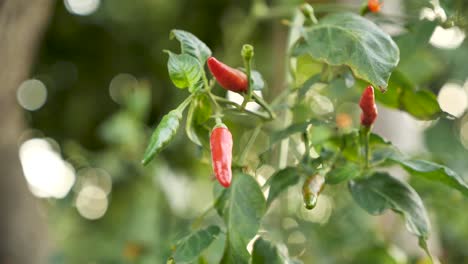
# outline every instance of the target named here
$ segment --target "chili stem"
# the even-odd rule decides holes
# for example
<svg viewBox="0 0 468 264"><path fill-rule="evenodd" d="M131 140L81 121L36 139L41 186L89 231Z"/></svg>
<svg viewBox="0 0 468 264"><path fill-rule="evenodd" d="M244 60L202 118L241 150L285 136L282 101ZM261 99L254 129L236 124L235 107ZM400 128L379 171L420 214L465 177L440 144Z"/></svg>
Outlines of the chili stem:
<svg viewBox="0 0 468 264"><path fill-rule="evenodd" d="M264 101L263 98L258 95L254 93L252 93L252 95L254 99L263 109L267 111L270 117L270 119L275 119L276 117L275 113L274 112L269 105L269 104Z"/></svg>
<svg viewBox="0 0 468 264"><path fill-rule="evenodd" d="M361 146L364 165L364 169L368 169L369 167L369 163L370 153L369 149L370 131L371 131L370 127L362 126L361 127L360 132Z"/></svg>
<svg viewBox="0 0 468 264"><path fill-rule="evenodd" d="M242 106L234 102L219 96L213 95L213 98L219 102L222 103L231 105L235 107L243 112L253 115L262 119L266 121L270 121L273 119L260 113L248 110L244 108L243 110L242 107ZM227 110L229 110L228 108Z"/></svg>
<svg viewBox="0 0 468 264"><path fill-rule="evenodd" d="M190 104L194 96L194 94L192 94L186 98L176 109L178 112L182 113L186 107Z"/></svg>
<svg viewBox="0 0 468 264"><path fill-rule="evenodd" d="M244 64L246 71L248 83L247 95L244 95L244 100L242 104L242 109L244 109L245 108L247 103L251 100L253 91L252 87L251 60L252 62L253 52L253 47L249 45L244 45L241 53L243 58ZM245 51L249 50L248 51L248 52Z"/></svg>

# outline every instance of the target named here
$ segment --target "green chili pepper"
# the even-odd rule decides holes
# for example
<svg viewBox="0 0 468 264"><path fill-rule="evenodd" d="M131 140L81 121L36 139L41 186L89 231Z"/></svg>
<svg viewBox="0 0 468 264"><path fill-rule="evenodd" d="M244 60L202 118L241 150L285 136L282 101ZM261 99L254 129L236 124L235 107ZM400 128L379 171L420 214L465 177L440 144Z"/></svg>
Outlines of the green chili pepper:
<svg viewBox="0 0 468 264"><path fill-rule="evenodd" d="M173 110L164 116L159 124L156 128L152 135L150 142L145 152L142 162L143 165L147 165L154 157L158 153L168 145L173 138L174 138L179 127L182 116L181 112L177 110Z"/></svg>
<svg viewBox="0 0 468 264"><path fill-rule="evenodd" d="M316 174L311 176L306 179L303 185L302 191L305 208L310 210L316 207L318 197L320 193L323 189L325 182L325 178L321 175L320 174Z"/></svg>

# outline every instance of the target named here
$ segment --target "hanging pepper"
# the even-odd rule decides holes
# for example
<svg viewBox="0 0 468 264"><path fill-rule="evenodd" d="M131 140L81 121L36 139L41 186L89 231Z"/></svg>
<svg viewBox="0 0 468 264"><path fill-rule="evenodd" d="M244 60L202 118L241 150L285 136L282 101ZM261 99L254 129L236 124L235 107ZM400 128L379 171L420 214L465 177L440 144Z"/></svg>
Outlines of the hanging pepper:
<svg viewBox="0 0 468 264"><path fill-rule="evenodd" d="M248 80L247 75L243 72L227 65L219 61L215 57L210 57L207 61L208 67L215 78L220 85L224 88L231 91L239 93L247 92L248 88Z"/></svg>
<svg viewBox="0 0 468 264"><path fill-rule="evenodd" d="M305 208L310 210L316 207L318 197L321 191L323 190L325 182L325 178L321 175L320 174L316 174L311 176L306 179L303 185L302 190L303 198L305 206Z"/></svg>
<svg viewBox="0 0 468 264"><path fill-rule="evenodd" d="M151 137L150 142L145 152L142 164L147 165L154 157L158 153L168 145L172 140L175 136L180 125L180 122L182 118L182 113L178 110L173 110L164 116L159 124L156 128Z"/></svg>
<svg viewBox="0 0 468 264"><path fill-rule="evenodd" d="M364 91L361 97L359 104L361 109L362 109L361 118L361 125L368 128L372 126L376 119L378 114L376 104L375 105L374 89L372 86L368 86Z"/></svg>
<svg viewBox="0 0 468 264"><path fill-rule="evenodd" d="M215 175L220 184L226 188L230 186L232 177L231 165L232 161L232 148L233 144L232 135L228 129L224 124L222 124L215 127L212 132L210 138L210 144L212 160L212 164Z"/></svg>
<svg viewBox="0 0 468 264"><path fill-rule="evenodd" d="M368 6L368 10L374 13L378 13L381 9L381 5L383 5L378 1L380 0L369 0L368 3L367 8Z"/></svg>

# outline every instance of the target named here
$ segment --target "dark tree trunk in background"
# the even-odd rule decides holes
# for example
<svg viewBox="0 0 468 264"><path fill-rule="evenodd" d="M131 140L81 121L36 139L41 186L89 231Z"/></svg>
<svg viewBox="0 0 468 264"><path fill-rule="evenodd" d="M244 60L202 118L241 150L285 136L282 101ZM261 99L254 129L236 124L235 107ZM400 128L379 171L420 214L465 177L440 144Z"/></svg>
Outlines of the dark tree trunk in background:
<svg viewBox="0 0 468 264"><path fill-rule="evenodd" d="M25 178L23 177L18 155L18 138L23 130L23 123L21 110L16 102L16 89L23 80L27 78L42 34L51 11L53 0L0 0L0 149L0 259L0 263L19 264L43 263L46 244L46 228L45 223L40 214L38 204L27 188Z"/></svg>

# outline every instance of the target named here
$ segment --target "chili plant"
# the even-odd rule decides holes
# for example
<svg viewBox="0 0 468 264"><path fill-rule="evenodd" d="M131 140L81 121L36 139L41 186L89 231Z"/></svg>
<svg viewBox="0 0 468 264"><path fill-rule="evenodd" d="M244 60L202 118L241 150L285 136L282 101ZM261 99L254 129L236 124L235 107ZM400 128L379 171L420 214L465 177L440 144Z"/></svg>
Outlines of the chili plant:
<svg viewBox="0 0 468 264"><path fill-rule="evenodd" d="M449 168L427 160L413 159L400 151L390 142L371 131L378 114L374 93L381 93L377 99L386 106L395 99L395 88L400 90L408 85L398 72L394 72L399 62L400 51L393 39L365 15L380 10L379 1L370 1L361 11L361 15L349 12L329 14L317 20L311 5L299 6L292 20L286 24L290 27L287 64L287 80L281 92L269 100L264 100L261 94L267 95L266 84L258 68L254 64L254 46L244 44L239 54L244 62L239 68L231 67L216 59L208 46L191 33L181 30L173 30L169 36L180 42L180 54L168 50L168 73L174 85L180 89L187 89L188 96L180 105L163 117L153 133L142 162L145 165L168 145L178 131L185 115L185 131L189 140L211 155L212 166L219 182L214 183L213 205L209 209L215 209L225 224L198 229L203 217L198 218L191 234L174 243L173 254L168 263L192 263L219 236L226 240L221 263L300 263L278 248L264 232L254 240L251 254L246 248L248 243L259 235L262 217L283 192L288 190L302 193L305 207L311 210L320 202L320 194L323 189L332 188L341 183L347 183L349 191L357 204L371 215L379 215L389 209L402 216L408 230L419 238L419 245L432 258L426 242L430 234L430 225L424 204L418 194L408 183L391 175L386 168L397 165L413 176L444 184L468 196L468 186L460 176ZM432 94L407 91L416 102L422 100L431 108L419 109L402 99L396 106L419 119L428 120L452 117L441 110ZM360 126L353 126L353 113L338 113L335 106L343 102L332 94L351 90L364 91L360 100L355 95L348 98L362 109ZM243 103L237 103L219 95L221 91L219 86L243 96ZM230 126L245 127L243 135L228 132ZM261 175L260 171L264 165L275 169L271 175ZM267 147L259 148L255 145L259 140L268 141ZM257 102L257 110L246 107L249 102ZM233 145L241 148L231 159ZM263 177L269 178L262 186L259 181ZM248 138L243 144L239 145L243 136Z"/></svg>

